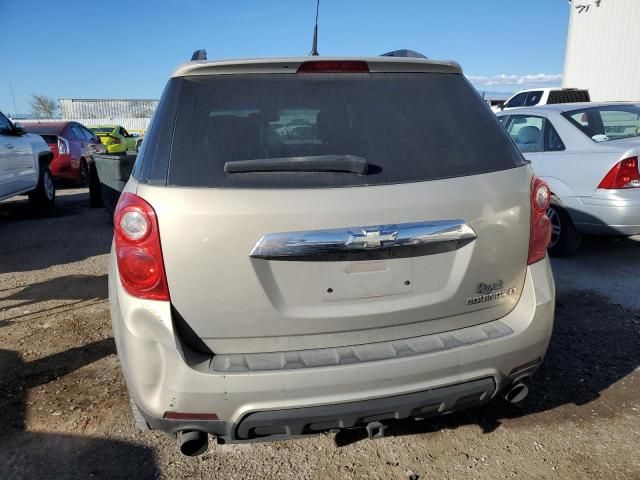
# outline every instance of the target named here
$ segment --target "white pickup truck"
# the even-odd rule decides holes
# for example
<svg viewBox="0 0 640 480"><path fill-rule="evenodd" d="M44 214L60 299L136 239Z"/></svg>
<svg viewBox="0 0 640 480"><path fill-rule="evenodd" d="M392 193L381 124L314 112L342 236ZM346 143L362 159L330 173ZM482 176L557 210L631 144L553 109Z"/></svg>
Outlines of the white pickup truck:
<svg viewBox="0 0 640 480"><path fill-rule="evenodd" d="M14 124L0 112L0 201L22 194L27 194L32 205L37 208L46 209L53 205L55 198L55 187L50 170L49 165L53 159L53 154L40 135L28 134L19 124Z"/></svg>

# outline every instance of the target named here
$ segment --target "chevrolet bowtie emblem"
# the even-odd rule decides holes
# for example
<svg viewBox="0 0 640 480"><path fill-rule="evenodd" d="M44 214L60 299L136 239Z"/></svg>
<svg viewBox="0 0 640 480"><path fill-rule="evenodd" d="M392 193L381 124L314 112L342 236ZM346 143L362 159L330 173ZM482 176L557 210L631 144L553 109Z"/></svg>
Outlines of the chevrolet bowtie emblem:
<svg viewBox="0 0 640 480"><path fill-rule="evenodd" d="M361 246L365 248L380 248L384 242L391 242L395 241L398 233L397 231L383 234L379 231L367 231L363 230L361 234L351 234L346 242L346 246L353 245Z"/></svg>

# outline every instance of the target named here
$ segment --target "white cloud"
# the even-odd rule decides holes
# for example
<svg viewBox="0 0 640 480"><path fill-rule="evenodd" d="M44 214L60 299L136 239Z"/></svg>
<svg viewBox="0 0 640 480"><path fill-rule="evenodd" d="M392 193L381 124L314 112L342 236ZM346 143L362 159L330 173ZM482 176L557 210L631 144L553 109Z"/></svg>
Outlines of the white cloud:
<svg viewBox="0 0 640 480"><path fill-rule="evenodd" d="M537 74L517 75L510 75L502 74L490 76L480 76L468 75L467 77L471 83L479 87L508 86L517 86L522 88L532 86L559 86L562 81L562 74L550 74L541 73Z"/></svg>

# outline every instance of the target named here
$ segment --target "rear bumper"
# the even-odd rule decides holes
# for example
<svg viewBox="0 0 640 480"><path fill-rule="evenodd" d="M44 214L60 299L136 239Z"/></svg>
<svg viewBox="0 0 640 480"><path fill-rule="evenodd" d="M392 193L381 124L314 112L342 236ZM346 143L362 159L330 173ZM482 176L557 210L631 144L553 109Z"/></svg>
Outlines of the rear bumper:
<svg viewBox="0 0 640 480"><path fill-rule="evenodd" d="M130 393L152 427L171 433L187 429L203 430L218 436L224 441L240 441L254 439L274 439L351 426L376 419L434 415L488 401L518 376L531 374L545 354L553 325L555 290L548 258L528 268L522 295L514 310L498 321L510 330L509 334L464 345L417 355L345 365L251 372L216 372L211 367L211 357L185 349L174 332L169 303L132 299L120 286L112 256L109 280L111 312L117 349ZM187 413L215 413L219 420L201 421L167 420L162 417L168 411Z"/></svg>
<svg viewBox="0 0 640 480"><path fill-rule="evenodd" d="M221 443L263 440L277 440L319 433L324 431L355 427L371 423L406 418L426 418L486 403L495 392L496 386L493 378L487 377L481 379L419 392L344 403L297 408L261 411L247 414L236 423L229 421L181 421L158 419L148 416L147 420L152 428L172 433L188 430L197 430L206 432L217 437Z"/></svg>
<svg viewBox="0 0 640 480"><path fill-rule="evenodd" d="M593 234L630 236L640 234L640 188L619 190L598 190L590 197L562 199L569 211L576 228L583 233Z"/></svg>

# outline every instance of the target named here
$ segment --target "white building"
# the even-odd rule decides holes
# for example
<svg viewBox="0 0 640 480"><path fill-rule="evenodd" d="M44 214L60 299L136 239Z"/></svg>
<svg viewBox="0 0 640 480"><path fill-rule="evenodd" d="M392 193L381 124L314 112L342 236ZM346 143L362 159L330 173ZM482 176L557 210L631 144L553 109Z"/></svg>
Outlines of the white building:
<svg viewBox="0 0 640 480"><path fill-rule="evenodd" d="M587 88L593 101L640 101L640 0L568 0L571 8L564 69L563 87Z"/></svg>
<svg viewBox="0 0 640 480"><path fill-rule="evenodd" d="M76 119L80 118L84 119L121 118L150 118L158 103L157 99L59 99L59 103L63 119Z"/></svg>

